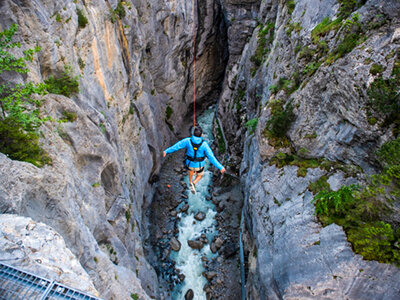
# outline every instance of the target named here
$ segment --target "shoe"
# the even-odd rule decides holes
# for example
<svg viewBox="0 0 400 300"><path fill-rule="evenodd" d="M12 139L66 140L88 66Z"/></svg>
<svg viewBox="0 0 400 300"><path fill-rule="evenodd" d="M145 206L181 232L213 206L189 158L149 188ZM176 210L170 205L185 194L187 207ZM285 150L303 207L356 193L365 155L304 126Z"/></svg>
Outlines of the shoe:
<svg viewBox="0 0 400 300"><path fill-rule="evenodd" d="M194 183L189 183L190 189L193 194L196 194L196 189Z"/></svg>

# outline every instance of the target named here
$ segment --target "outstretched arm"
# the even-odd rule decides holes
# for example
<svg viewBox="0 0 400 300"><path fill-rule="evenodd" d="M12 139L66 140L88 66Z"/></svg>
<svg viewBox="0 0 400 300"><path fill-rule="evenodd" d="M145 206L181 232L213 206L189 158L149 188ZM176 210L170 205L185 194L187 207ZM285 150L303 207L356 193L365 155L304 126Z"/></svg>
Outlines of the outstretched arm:
<svg viewBox="0 0 400 300"><path fill-rule="evenodd" d="M205 153L207 157L213 165L221 171L221 173L224 173L226 171L224 167L216 158L214 154L208 144L207 144L205 149Z"/></svg>
<svg viewBox="0 0 400 300"><path fill-rule="evenodd" d="M167 156L165 155L171 153L172 153L178 150L185 148L187 144L187 142L189 138L186 138L178 142L172 146L163 151L163 157Z"/></svg>

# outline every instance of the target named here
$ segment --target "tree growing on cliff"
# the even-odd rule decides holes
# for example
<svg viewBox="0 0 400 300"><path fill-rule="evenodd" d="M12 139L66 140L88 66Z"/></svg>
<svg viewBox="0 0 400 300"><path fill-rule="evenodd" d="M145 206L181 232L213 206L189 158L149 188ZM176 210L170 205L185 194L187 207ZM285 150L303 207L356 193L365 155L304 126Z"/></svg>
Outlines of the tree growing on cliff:
<svg viewBox="0 0 400 300"><path fill-rule="evenodd" d="M37 84L30 82L19 84L12 84L7 81L0 82L0 151L13 159L25 161L32 163L37 166L41 166L50 160L39 145L39 135L38 128L48 118L41 118L39 114L39 109L42 102L33 95L44 95L46 85L42 83ZM21 74L25 74L29 72L25 61L32 61L34 54L41 50L39 46L32 49L25 50L22 57L17 58L9 51L13 49L21 47L21 44L13 41L13 37L19 27L15 24L0 33L0 75L6 72L15 72Z"/></svg>

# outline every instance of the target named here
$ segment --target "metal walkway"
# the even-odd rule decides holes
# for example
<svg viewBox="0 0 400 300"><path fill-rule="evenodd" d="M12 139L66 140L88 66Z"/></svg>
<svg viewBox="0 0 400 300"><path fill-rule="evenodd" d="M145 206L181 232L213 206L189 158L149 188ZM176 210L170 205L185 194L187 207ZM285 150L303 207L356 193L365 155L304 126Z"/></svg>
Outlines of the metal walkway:
<svg viewBox="0 0 400 300"><path fill-rule="evenodd" d="M102 300L96 297L66 286L54 281L49 280L1 263L0 264L0 300L25 300L29 299L46 300L60 299L79 300Z"/></svg>

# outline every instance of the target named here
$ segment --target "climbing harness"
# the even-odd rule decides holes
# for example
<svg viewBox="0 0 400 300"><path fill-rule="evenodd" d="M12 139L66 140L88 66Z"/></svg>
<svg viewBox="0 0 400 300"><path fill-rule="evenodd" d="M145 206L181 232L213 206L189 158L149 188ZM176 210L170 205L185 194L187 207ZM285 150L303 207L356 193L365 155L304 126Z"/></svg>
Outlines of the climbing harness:
<svg viewBox="0 0 400 300"><path fill-rule="evenodd" d="M196 61L195 42L195 0L192 0L192 20L193 24L192 28L192 32L193 54L193 125L196 126L196 113L195 109L196 91Z"/></svg>
<svg viewBox="0 0 400 300"><path fill-rule="evenodd" d="M194 143L191 139L190 141L194 151L194 155L193 157L188 155L185 156L185 160L188 160L192 162L201 162L205 160L205 156L201 157L197 157L197 152L199 148L200 148L204 141L203 139L199 144ZM203 166L200 170L199 170L195 172L199 173L203 172L204 168Z"/></svg>
<svg viewBox="0 0 400 300"><path fill-rule="evenodd" d="M197 144L190 140L192 146L194 151L194 155L193 157L186 155L186 158L191 161L194 162L200 162L205 160L205 156L201 157L197 157L197 152L199 148L200 148L204 141L203 139L201 142L202 143Z"/></svg>

